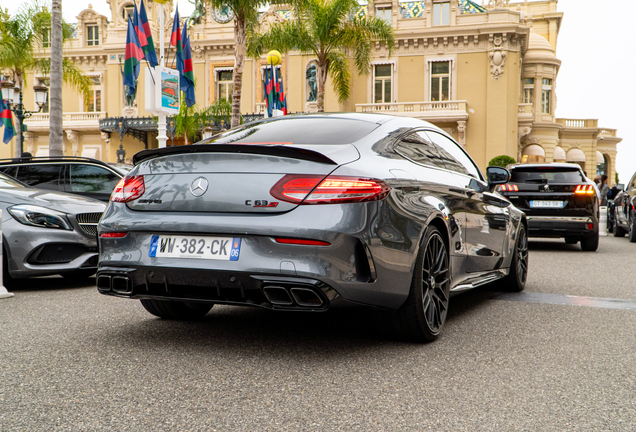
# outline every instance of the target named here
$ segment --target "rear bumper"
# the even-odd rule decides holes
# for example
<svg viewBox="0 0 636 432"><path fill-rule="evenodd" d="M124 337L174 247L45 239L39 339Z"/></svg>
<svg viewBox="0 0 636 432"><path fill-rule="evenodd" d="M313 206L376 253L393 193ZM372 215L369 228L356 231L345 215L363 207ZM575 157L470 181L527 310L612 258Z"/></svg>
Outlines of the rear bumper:
<svg viewBox="0 0 636 432"><path fill-rule="evenodd" d="M555 237L559 238L568 237L579 238L598 235L598 224L596 220L589 216L527 216L529 233L530 237Z"/></svg>

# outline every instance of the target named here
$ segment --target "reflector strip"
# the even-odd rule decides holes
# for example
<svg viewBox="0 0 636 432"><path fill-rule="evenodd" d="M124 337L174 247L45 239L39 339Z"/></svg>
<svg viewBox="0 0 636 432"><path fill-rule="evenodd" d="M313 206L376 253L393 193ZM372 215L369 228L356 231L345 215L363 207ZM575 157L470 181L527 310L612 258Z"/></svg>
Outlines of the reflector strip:
<svg viewBox="0 0 636 432"><path fill-rule="evenodd" d="M299 239L287 238L275 238L276 243L287 244L300 245L323 246L330 246L329 242L315 240Z"/></svg>
<svg viewBox="0 0 636 432"><path fill-rule="evenodd" d="M104 233L100 234L100 237L103 238L122 238L126 236L128 234L125 232L112 232L110 233Z"/></svg>

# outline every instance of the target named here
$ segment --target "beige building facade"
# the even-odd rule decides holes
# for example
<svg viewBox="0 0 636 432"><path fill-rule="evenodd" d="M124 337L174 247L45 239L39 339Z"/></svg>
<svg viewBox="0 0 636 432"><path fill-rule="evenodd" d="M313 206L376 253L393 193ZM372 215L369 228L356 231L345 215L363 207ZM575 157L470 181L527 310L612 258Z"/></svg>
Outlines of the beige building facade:
<svg viewBox="0 0 636 432"><path fill-rule="evenodd" d="M383 44L376 44L370 74L358 76L352 65L353 78L350 99L340 105L329 81L326 89L325 110L382 113L424 119L441 127L461 143L483 170L491 158L505 154L523 162L566 161L581 164L591 178L599 171L614 180L617 137L616 130L599 126L596 119L556 119L558 73L561 63L555 54L563 13L557 10L557 0L513 3L505 0L487 0L479 4L466 0L427 0L403 2L398 0L377 0L360 3L357 16L374 16L387 20L394 27L397 46L391 57ZM64 87L64 108L65 154L94 157L111 162L116 161L118 148L125 150L127 162L139 150L157 146L156 129L144 107L145 94L144 71L140 74L136 99L131 103L125 98L122 74L127 14L132 6L132 0L105 0L110 4L111 20L89 7L77 16L76 36L67 46L65 55L81 66L94 82L91 103L85 104L73 89ZM234 61L233 27L231 18L208 7L200 22L190 29L198 106L205 106L231 93ZM284 53L281 69L289 112L311 112L316 110L314 81L315 57L298 52ZM243 114L264 112L262 74L267 61L247 59L244 69L241 106ZM48 150L48 113L39 113L27 120L24 149L35 155L46 155ZM260 15L261 30L292 17L290 7L272 6ZM159 44L158 4L150 0L146 4L157 49ZM172 25L173 7L170 1L166 6L166 41ZM26 108L33 109L33 92L28 90L24 92ZM26 83L48 82L46 76L30 75ZM10 146L3 146L0 156L9 158L12 154ZM117 125L140 124L119 134Z"/></svg>

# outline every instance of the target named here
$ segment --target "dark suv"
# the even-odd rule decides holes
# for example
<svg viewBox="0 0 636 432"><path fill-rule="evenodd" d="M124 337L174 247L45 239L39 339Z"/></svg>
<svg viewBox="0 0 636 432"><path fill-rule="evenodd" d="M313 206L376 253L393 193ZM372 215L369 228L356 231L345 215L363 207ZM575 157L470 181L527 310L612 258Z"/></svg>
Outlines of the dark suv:
<svg viewBox="0 0 636 432"><path fill-rule="evenodd" d="M551 237L564 238L567 244L581 243L581 248L585 251L597 251L599 239L598 225L599 202L593 185L577 164L555 163L552 164L520 164L508 166L511 174L510 182L498 187L499 192L507 198L518 208L526 213L529 227L529 236L538 237Z"/></svg>
<svg viewBox="0 0 636 432"><path fill-rule="evenodd" d="M636 202L636 174L634 174L625 188L625 190L619 192L613 200L613 214L610 215L611 217L613 235L617 237L623 237L627 232L630 242L636 242L636 213L634 209Z"/></svg>
<svg viewBox="0 0 636 432"><path fill-rule="evenodd" d="M125 176L132 167L119 164L109 164L95 159L79 157L65 157L35 157L8 159L0 159L0 172L16 179L32 187L76 194L104 201L108 201L112 191L121 178Z"/></svg>

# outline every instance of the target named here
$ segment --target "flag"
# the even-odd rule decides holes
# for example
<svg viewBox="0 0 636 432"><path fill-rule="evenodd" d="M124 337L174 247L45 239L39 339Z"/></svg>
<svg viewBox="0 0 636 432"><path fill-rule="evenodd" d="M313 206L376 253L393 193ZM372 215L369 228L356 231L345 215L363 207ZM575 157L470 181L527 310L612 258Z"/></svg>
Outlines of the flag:
<svg viewBox="0 0 636 432"><path fill-rule="evenodd" d="M158 65L158 61L154 45L152 34L144 5L143 0L141 0L139 11L139 19L142 30L147 43L145 46L142 43L142 48L145 54L145 56L151 66L154 67ZM140 36L140 42L142 39Z"/></svg>
<svg viewBox="0 0 636 432"><path fill-rule="evenodd" d="M170 46L176 47L177 51L174 55L177 59L177 69L180 73L183 69L183 43L181 40L181 29L179 26L179 6L178 6L174 13L174 19L172 22L172 35L170 35ZM174 64L174 57L172 59L172 64ZM181 62L181 64L178 63Z"/></svg>
<svg viewBox="0 0 636 432"><path fill-rule="evenodd" d="M287 115L286 94L285 96L284 91L283 78L281 73L280 79L280 83L278 97L278 109L282 111L283 111L284 115Z"/></svg>
<svg viewBox="0 0 636 432"><path fill-rule="evenodd" d="M0 117L2 120L2 125L5 127L3 141L7 145L16 134L15 128L13 124L12 112L10 111L9 107L5 104L4 100L0 99Z"/></svg>
<svg viewBox="0 0 636 432"><path fill-rule="evenodd" d="M270 67L265 67L264 92L268 114L268 117L271 117L273 113L274 95L273 96L274 87L272 71Z"/></svg>
<svg viewBox="0 0 636 432"><path fill-rule="evenodd" d="M190 41L187 31L187 23L184 23L184 27L181 35L182 37L183 50L182 57L182 62L177 59L177 66L178 68L180 63L183 64L183 69L179 70L180 74L180 88L185 94L185 102L190 107L196 103L193 68Z"/></svg>
<svg viewBox="0 0 636 432"><path fill-rule="evenodd" d="M136 86L136 82L140 69L140 61L145 58L143 51L136 36L132 22L129 16L128 23L125 52L124 73L124 85L129 86L129 95L132 96L135 92Z"/></svg>

